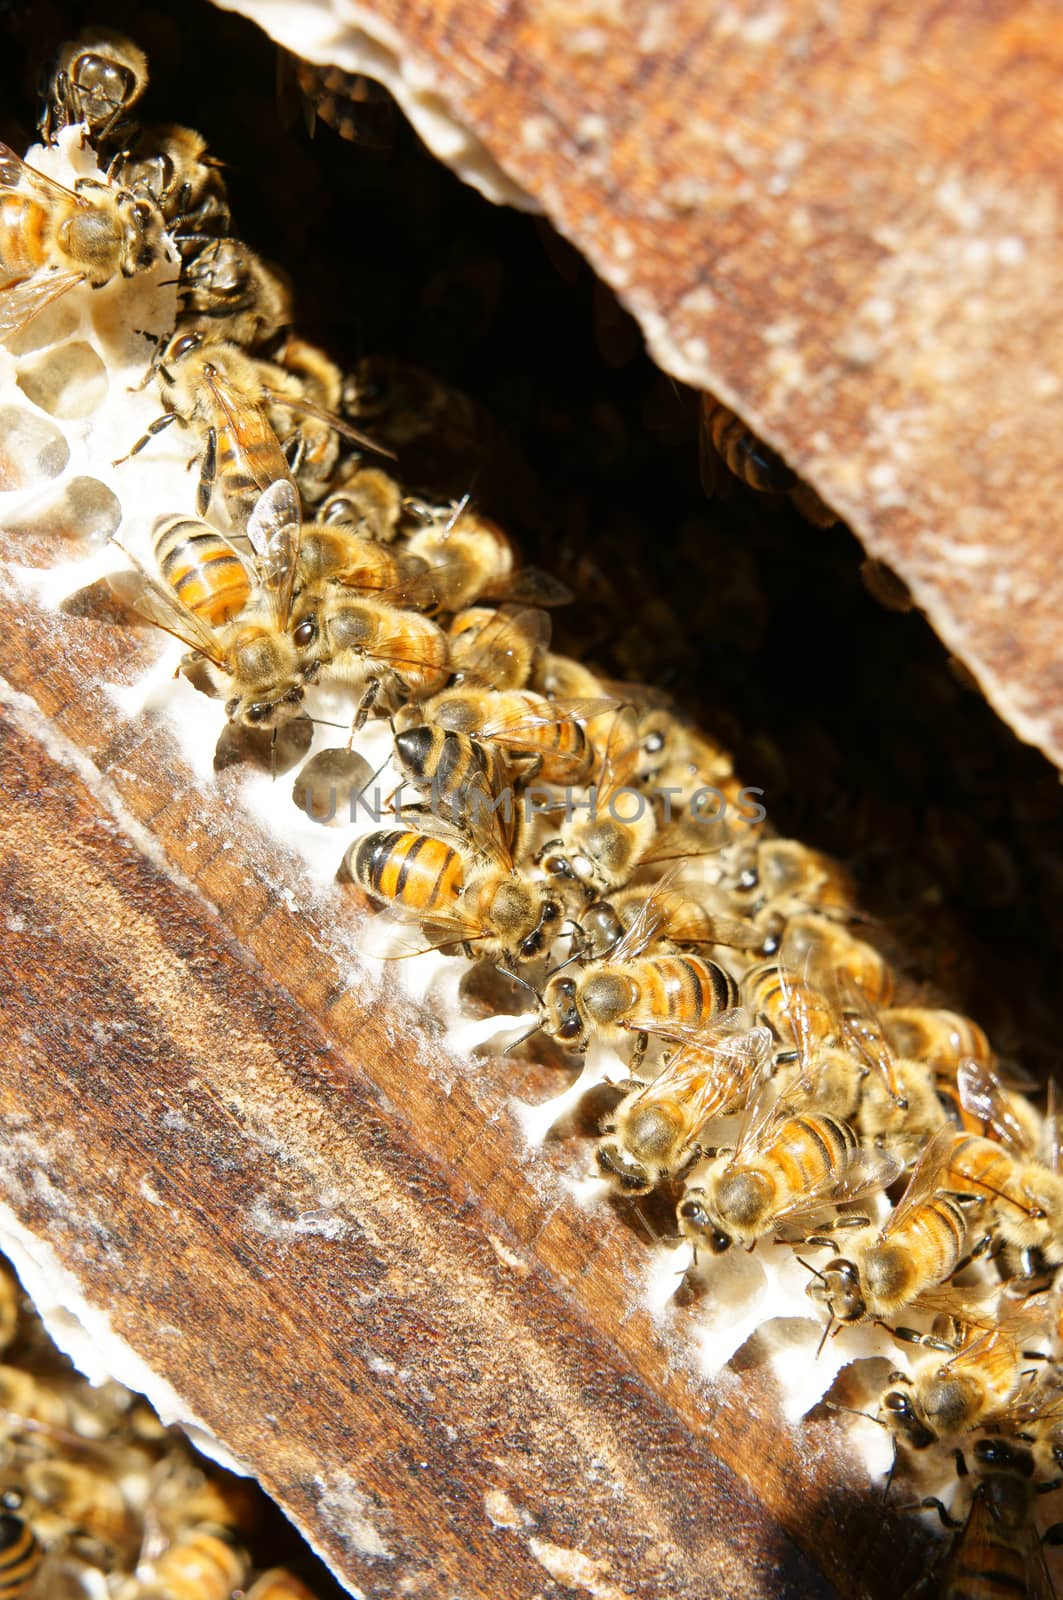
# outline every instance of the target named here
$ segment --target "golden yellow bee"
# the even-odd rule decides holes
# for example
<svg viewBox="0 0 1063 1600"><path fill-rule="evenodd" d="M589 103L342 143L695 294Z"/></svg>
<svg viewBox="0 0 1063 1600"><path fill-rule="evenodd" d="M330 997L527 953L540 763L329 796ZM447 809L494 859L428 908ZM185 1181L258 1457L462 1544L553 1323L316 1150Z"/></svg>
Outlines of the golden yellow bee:
<svg viewBox="0 0 1063 1600"><path fill-rule="evenodd" d="M315 1596L304 1582L286 1569L277 1567L262 1573L247 1592L246 1600L316 1600Z"/></svg>
<svg viewBox="0 0 1063 1600"><path fill-rule="evenodd" d="M229 1600L233 1590L241 1588L248 1574L249 1564L246 1553L229 1529L206 1523L180 1532L152 1564L152 1574L138 1590L139 1600Z"/></svg>
<svg viewBox="0 0 1063 1600"><path fill-rule="evenodd" d="M397 536L404 503L402 489L395 479L381 469L364 466L360 461L356 460L345 465L338 477L334 476L328 496L324 499L318 511L319 521L348 529L363 538L389 543Z"/></svg>
<svg viewBox="0 0 1063 1600"><path fill-rule="evenodd" d="M285 478L261 496L248 523L248 536L255 552L254 598L233 620L212 628L201 609L214 604L209 586L204 585L198 612L137 565L134 571L113 574L107 581L120 602L181 640L208 663L220 692L225 696L228 718L255 727L274 727L298 714L304 694L305 675L301 663L300 642L288 628L301 520L296 490ZM192 596L199 597L198 579L193 569ZM175 554L173 572L180 576L182 568ZM233 551L226 561L240 559Z"/></svg>
<svg viewBox="0 0 1063 1600"><path fill-rule="evenodd" d="M667 903L664 894L649 896L623 937L604 959L589 963L575 975L559 972L550 977L542 997L541 1027L550 1035L569 1046L583 1048L591 1035L607 1041L619 1041L629 1034L638 1035L634 1060L644 1051L649 1035L684 1041L703 1041L714 1021L738 1005L738 986L724 966L694 954L649 953L667 919Z"/></svg>
<svg viewBox="0 0 1063 1600"><path fill-rule="evenodd" d="M697 1135L711 1119L727 1115L747 1102L752 1086L762 1079L770 1061L771 1039L766 1029L731 1027L723 1016L702 1043L689 1043L678 1049L650 1082L634 1084L604 1125L595 1151L599 1171L626 1194L642 1194L679 1173L698 1156Z"/></svg>
<svg viewBox="0 0 1063 1600"><path fill-rule="evenodd" d="M699 453L702 481L706 494L714 497L724 491L720 470L721 464L734 477L761 493L788 495L807 520L819 526L833 526L839 519L810 487L802 482L777 453L761 441L737 415L708 392L701 395Z"/></svg>
<svg viewBox="0 0 1063 1600"><path fill-rule="evenodd" d="M977 1476L966 1520L958 1525L936 1498L925 1498L922 1505L937 1510L945 1526L960 1529L942 1569L938 1600L996 1600L1005 1595L1021 1600L1055 1600L1056 1590L1049 1575L1034 1514L1037 1491L1034 1457L1019 1444L995 1437L977 1440L973 1451ZM1055 1525L1042 1537L1059 1544L1063 1526Z"/></svg>
<svg viewBox="0 0 1063 1600"><path fill-rule="evenodd" d="M880 1019L889 1042L898 1055L930 1064L946 1080L954 1076L961 1061L970 1058L991 1069L995 1064L995 1055L983 1030L966 1016L952 1011L915 1006L884 1008Z"/></svg>
<svg viewBox="0 0 1063 1600"><path fill-rule="evenodd" d="M153 266L162 252L163 221L157 207L149 200L106 182L82 177L71 191L31 167L6 146L0 143L0 340L20 330L47 306L84 282L99 289L120 275L128 278Z"/></svg>
<svg viewBox="0 0 1063 1600"><path fill-rule="evenodd" d="M29 1594L43 1558L42 1548L30 1524L25 1520L11 1511L0 1512L0 1600L21 1600Z"/></svg>
<svg viewBox="0 0 1063 1600"><path fill-rule="evenodd" d="M219 162L209 155L205 139L193 129L175 124L164 124L142 129L135 139L118 152L108 168L108 178L137 195L149 198L158 208L183 258L189 264L206 240L220 239L230 233L230 217L226 187Z"/></svg>
<svg viewBox="0 0 1063 1600"><path fill-rule="evenodd" d="M761 1237L787 1233L823 1211L876 1193L893 1181L901 1169L898 1161L883 1151L862 1148L849 1124L816 1111L812 1094L800 1094L792 1099L769 1103L764 1096L750 1103L734 1149L702 1160L687 1176L677 1210L679 1230L695 1246L719 1255L736 1244L751 1248Z"/></svg>
<svg viewBox="0 0 1063 1600"><path fill-rule="evenodd" d="M873 1319L888 1324L919 1296L949 1281L963 1257L968 1237L967 1209L948 1191L955 1188L950 1165L957 1142L956 1130L946 1123L926 1144L899 1202L881 1227L871 1224L857 1230L847 1243L845 1256L836 1256L814 1275L807 1292L841 1324ZM809 1242L831 1245L828 1235Z"/></svg>
<svg viewBox="0 0 1063 1600"><path fill-rule="evenodd" d="M764 918L777 917L784 921L792 915L809 910L840 918L852 915L856 904L855 886L849 874L833 859L794 840L770 839L758 843L736 881L734 890L747 914Z"/></svg>
<svg viewBox="0 0 1063 1600"><path fill-rule="evenodd" d="M605 700L558 702L527 689L494 691L472 687L457 687L440 692L424 708L424 716L440 727L473 736L482 745L501 748L509 760L521 763L523 780L528 783L535 779L558 784L578 784L584 781L593 763L593 752L586 733L586 722L613 703Z"/></svg>
<svg viewBox="0 0 1063 1600"><path fill-rule="evenodd" d="M155 557L163 578L173 591L179 603L214 628L231 621L246 606L251 594L251 577L248 568L230 542L209 523L201 519L177 514L157 519L152 534Z"/></svg>
<svg viewBox="0 0 1063 1600"><path fill-rule="evenodd" d="M373 709L391 712L408 700L422 700L439 692L449 677L450 667L446 633L430 618L392 603L386 593L378 596L358 595L338 584L309 586L299 594L291 611L290 634L298 649L302 679L358 687L362 692L354 727L361 726ZM404 598L401 585L395 599Z"/></svg>
<svg viewBox="0 0 1063 1600"><path fill-rule="evenodd" d="M230 341L248 350L266 344L291 325L293 317L291 290L286 282L239 239L225 236L198 240L196 252L189 251L180 276L179 291L182 331L199 331L205 339ZM339 396L339 382L337 373L336 402Z"/></svg>

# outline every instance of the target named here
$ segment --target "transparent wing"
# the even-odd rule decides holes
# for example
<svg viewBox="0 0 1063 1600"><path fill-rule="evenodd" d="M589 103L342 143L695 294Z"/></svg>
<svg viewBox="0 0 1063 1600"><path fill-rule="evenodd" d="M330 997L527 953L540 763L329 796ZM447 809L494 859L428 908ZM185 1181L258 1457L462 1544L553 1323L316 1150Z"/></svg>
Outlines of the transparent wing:
<svg viewBox="0 0 1063 1600"><path fill-rule="evenodd" d="M529 566L512 573L491 588L490 593L495 596L504 596L509 601L535 607L555 607L571 603L573 599L572 591L550 573L537 567Z"/></svg>
<svg viewBox="0 0 1063 1600"><path fill-rule="evenodd" d="M501 608L470 638L462 632L451 630L457 682L477 682L489 687L497 680L497 663L501 653L524 659L528 647L546 649L550 641L552 626L550 617L538 608L505 606Z"/></svg>
<svg viewBox="0 0 1063 1600"><path fill-rule="evenodd" d="M828 1205L839 1205L854 1202L880 1192L896 1180L903 1168L900 1160L884 1151L862 1147L855 1150L830 1174L798 1196L776 1213L776 1221L794 1222Z"/></svg>
<svg viewBox="0 0 1063 1600"><path fill-rule="evenodd" d="M632 706L624 704L619 706L611 721L608 732L601 746L600 757L594 781L599 806L605 803L620 790L628 787L637 776L641 751L638 735L636 712Z"/></svg>
<svg viewBox="0 0 1063 1600"><path fill-rule="evenodd" d="M8 188L32 197L50 209L60 202L65 206L73 203L85 208L89 203L80 195L30 166L7 145L0 142L0 188Z"/></svg>
<svg viewBox="0 0 1063 1600"><path fill-rule="evenodd" d="M157 581L136 563L136 570L111 574L107 579L108 586L121 604L180 640L188 647L199 652L218 667L225 668L226 660L217 638L208 625L186 608Z"/></svg>
<svg viewBox="0 0 1063 1600"><path fill-rule="evenodd" d="M733 841L733 832L721 818L702 822L686 821L671 823L659 829L652 844L640 858L639 866L658 864L669 861L680 861L717 853Z"/></svg>
<svg viewBox="0 0 1063 1600"><path fill-rule="evenodd" d="M840 1011L843 1041L875 1071L881 1076L892 1099L899 1104L904 1102L898 1083L895 1058L878 1015L863 992L846 971L835 973L837 1001Z"/></svg>
<svg viewBox="0 0 1063 1600"><path fill-rule="evenodd" d="M77 272L44 269L19 282L0 288L0 339L4 339L21 330L49 305L84 281L84 274Z"/></svg>
<svg viewBox="0 0 1063 1600"><path fill-rule="evenodd" d="M570 699L548 700L544 697L531 698L530 693L523 705L513 707L489 717L480 724L477 735L480 739L493 740L509 745L518 744L523 734L535 732L569 721L583 722L615 706L615 702L604 699ZM519 691L522 695L529 692Z"/></svg>
<svg viewBox="0 0 1063 1600"><path fill-rule="evenodd" d="M293 482L281 445L262 407L235 394L215 368L208 362L203 365L204 379L224 420L238 469L264 493L276 482L284 479Z"/></svg>
<svg viewBox="0 0 1063 1600"><path fill-rule="evenodd" d="M661 936L667 925L669 909L678 872L673 868L654 887L640 906L632 922L609 955L610 962L619 964L635 958L644 952L657 937Z"/></svg>
<svg viewBox="0 0 1063 1600"><path fill-rule="evenodd" d="M926 1202L942 1188L949 1187L944 1181L958 1136L955 1127L945 1123L928 1141L913 1169L905 1190L882 1230L884 1240L901 1229L915 1210Z"/></svg>
<svg viewBox="0 0 1063 1600"><path fill-rule="evenodd" d="M999 1078L990 1068L971 1058L966 1058L958 1064L956 1076L960 1102L964 1110L982 1125L983 1131L1017 1153L1027 1155L1031 1153L1025 1131L1009 1105Z"/></svg>
<svg viewBox="0 0 1063 1600"><path fill-rule="evenodd" d="M1046 1107L1040 1144L1040 1159L1051 1172L1059 1173L1063 1146L1058 1084L1055 1078L1049 1078L1046 1094Z"/></svg>
<svg viewBox="0 0 1063 1600"><path fill-rule="evenodd" d="M246 533L257 558L260 580L268 596L274 621L278 629L286 629L289 620L302 528L299 495L289 478L282 478L270 485L259 498L247 522Z"/></svg>
<svg viewBox="0 0 1063 1600"><path fill-rule="evenodd" d="M344 438L378 455L393 460L397 459L395 452L349 424L345 420L329 410L301 397L297 399L267 388L263 389L270 404L313 417L325 423Z"/></svg>

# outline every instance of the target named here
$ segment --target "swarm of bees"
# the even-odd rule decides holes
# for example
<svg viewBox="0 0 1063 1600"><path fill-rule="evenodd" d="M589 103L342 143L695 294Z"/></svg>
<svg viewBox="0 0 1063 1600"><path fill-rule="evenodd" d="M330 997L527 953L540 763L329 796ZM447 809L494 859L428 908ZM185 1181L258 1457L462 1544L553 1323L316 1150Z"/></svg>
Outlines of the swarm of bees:
<svg viewBox="0 0 1063 1600"><path fill-rule="evenodd" d="M198 454L193 507L158 508L151 546L109 581L129 616L158 625L187 647L180 671L270 752L290 724L339 720L343 733L324 754L337 771L362 737L383 733L395 791L344 851L340 876L380 908L398 943L492 965L525 1018L509 1048L542 1034L558 1057L606 1061L615 1100L594 1146L594 1171L619 1204L665 1200L688 1251L688 1281L710 1289L718 1257L764 1244L791 1250L807 1275L807 1308L828 1341L871 1323L915 1363L892 1374L872 1413L905 1459L966 1451L976 1463L965 1522L943 1569L943 1595L973 1593L962 1574L1013 1573L1010 1593L1052 1593L1030 1508L1063 1468L1063 1175L1056 1104L1037 1112L973 1020L935 1004L892 968L858 909L851 877L827 856L772 834L758 792L742 787L727 753L652 689L614 681L551 649L551 608L571 598L549 574L522 566L506 535L473 507L410 496L389 466L388 436L402 430L375 388L296 335L287 279L234 236L222 171L193 129L139 123L148 67L135 45L97 31L62 51L40 126L46 142L75 135L95 151L102 175L64 189L8 150L1 151L0 334L9 339L58 297L138 275L171 248L178 263L176 327L144 356L144 385L156 385L162 410L116 467L175 426ZM160 1510L165 1538L142 1596L170 1596L167 1562L213 1566L218 1600L246 1582L247 1566L220 1511L178 1530ZM0 1595L29 1593L37 1547L49 1545L36 1461L19 1461L21 1501L0 1525ZM715 401L705 399L705 449L758 488L793 494L796 480ZM129 1550L131 1510L119 1504L78 1536ZM274 1573L251 1589L256 1600L288 1600L304 1591Z"/></svg>
<svg viewBox="0 0 1063 1600"><path fill-rule="evenodd" d="M0 1597L8 1600L113 1596L115 1600L227 1600L235 1590L247 1600L315 1600L314 1593L294 1571L266 1564L254 1554L270 1543L270 1529L263 1525L264 1499L252 1484L200 1459L176 1430L164 1428L145 1400L113 1381L94 1389L56 1350L6 1262L0 1259Z"/></svg>

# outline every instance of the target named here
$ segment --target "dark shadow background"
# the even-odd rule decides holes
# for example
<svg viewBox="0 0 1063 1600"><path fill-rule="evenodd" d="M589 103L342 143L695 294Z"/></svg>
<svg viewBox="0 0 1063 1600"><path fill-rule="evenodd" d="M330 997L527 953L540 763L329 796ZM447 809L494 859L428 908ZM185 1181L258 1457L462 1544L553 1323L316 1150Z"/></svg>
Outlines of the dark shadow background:
<svg viewBox="0 0 1063 1600"><path fill-rule="evenodd" d="M577 590L578 603L556 618L559 643L622 677L664 686L734 747L745 781L761 785L776 828L849 859L892 953L902 948L909 972L974 1013L1003 1051L1044 1072L1055 1066L1055 978L1063 939L1063 808L1056 771L1034 751L1020 745L955 671L920 615L886 612L863 589L860 546L847 531L812 528L789 505L736 488L725 502L705 500L697 476L696 399L649 363L636 326L570 247L541 220L490 205L430 158L401 118L377 103L353 112L359 143L346 142L321 123L311 139L291 75L278 91L278 52L252 24L193 0L171 14L117 1L91 6L4 2L0 134L21 152L33 132L39 75L56 43L90 19L127 29L148 51L153 73L143 118L192 123L225 161L238 230L294 275L300 329L352 368L362 355L385 354L411 361L473 400L443 402L433 433L404 455L402 472L411 487L457 495L467 490L517 537L529 559L551 566Z"/></svg>

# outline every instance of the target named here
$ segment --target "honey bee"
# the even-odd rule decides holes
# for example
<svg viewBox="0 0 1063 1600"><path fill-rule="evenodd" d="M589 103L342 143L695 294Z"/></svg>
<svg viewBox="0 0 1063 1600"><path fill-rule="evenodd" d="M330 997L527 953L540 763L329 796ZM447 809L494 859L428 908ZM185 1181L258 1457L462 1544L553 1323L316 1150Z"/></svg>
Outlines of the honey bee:
<svg viewBox="0 0 1063 1600"><path fill-rule="evenodd" d="M720 466L751 488L763 493L789 496L808 521L820 526L833 526L839 519L809 486L801 482L779 455L756 436L733 411L707 392L702 394L700 402L699 457L703 488L712 498L724 491Z"/></svg>
<svg viewBox="0 0 1063 1600"><path fill-rule="evenodd" d="M593 958L602 956L618 943L651 896L655 897L658 922L656 941L671 948L708 947L717 945L743 950L755 948L760 940L759 930L749 920L733 918L716 909L713 903L714 890L700 885L696 893L686 891L669 876L652 886L631 886L604 900L593 902L581 915L577 926L584 953Z"/></svg>
<svg viewBox="0 0 1063 1600"><path fill-rule="evenodd" d="M364 836L348 854L348 871L364 890L398 916L428 925L448 935L439 949L458 944L471 957L474 943L482 954L498 954L503 965L512 971L519 961L532 960L546 950L555 935L563 907L538 883L516 869L494 812L489 819L479 819L475 850L430 833L410 830L381 831Z"/></svg>
<svg viewBox="0 0 1063 1600"><path fill-rule="evenodd" d="M317 522L304 527L299 545L297 587L321 594L326 584L333 583L343 588L365 592L406 590L405 599L407 603L414 598L411 563L405 556L372 539L364 537L337 523L329 524Z"/></svg>
<svg viewBox="0 0 1063 1600"><path fill-rule="evenodd" d="M364 538L389 543L396 537L403 510L403 493L396 480L380 469L365 467L357 460L344 470L339 483L322 503L318 515L322 522L347 528Z"/></svg>
<svg viewBox="0 0 1063 1600"><path fill-rule="evenodd" d="M29 1594L43 1558L42 1548L29 1522L10 1511L2 1511L0 1515L0 1600L21 1600Z"/></svg>
<svg viewBox="0 0 1063 1600"><path fill-rule="evenodd" d="M262 364L231 342L205 343L201 331L179 333L163 350L157 367L165 410L115 466L143 450L157 434L177 421L201 433L204 443L196 502L198 516L205 517L216 481L229 514L241 531L262 494L278 481L287 480L296 489L287 458L270 419L271 408L280 405L296 412L317 413L314 402L304 397L295 378L285 378L281 368L270 368L270 377L286 384L285 393L270 387L264 378ZM350 432L338 419L325 418L331 427ZM359 435L359 442L372 448L371 442Z"/></svg>
<svg viewBox="0 0 1063 1600"><path fill-rule="evenodd" d="M208 522L176 513L156 520L152 535L155 557L163 577L182 605L212 628L231 621L247 604L251 593L251 579L247 567L230 542Z"/></svg>
<svg viewBox="0 0 1063 1600"><path fill-rule="evenodd" d="M1025 1151L1013 1152L991 1139L961 1135L956 1137L948 1168L948 1187L963 1193L984 1198L994 1229L1007 1244L1019 1252L1027 1276L1042 1267L1056 1266L1063 1262L1063 1178Z"/></svg>
<svg viewBox="0 0 1063 1600"><path fill-rule="evenodd" d="M242 1588L248 1574L250 1561L230 1529L206 1523L178 1533L172 1542L152 1564L152 1575L138 1590L139 1600L229 1600L233 1590Z"/></svg>
<svg viewBox="0 0 1063 1600"><path fill-rule="evenodd" d="M463 609L453 617L448 631L455 686L480 685L498 692L524 689L533 671L537 656L549 641L551 626L549 616L540 609L505 606L499 609L477 606Z"/></svg>
<svg viewBox="0 0 1063 1600"><path fill-rule="evenodd" d="M703 1040L714 1022L738 1005L738 987L725 967L694 954L648 953L668 915L662 896L650 895L626 933L604 959L587 964L576 977L558 972L549 978L542 999L542 1027L550 1035L573 1048L582 1049L591 1033L605 1041L618 1041L630 1032L638 1035L632 1066L642 1056L650 1034L686 1042Z"/></svg>
<svg viewBox="0 0 1063 1600"><path fill-rule="evenodd" d="M356 686L363 690L354 726L361 727L373 708L393 709L406 700L420 700L440 692L450 673L446 634L432 619L393 604L387 592L375 597L356 595L336 584L304 589L292 607L290 633L298 649L302 678Z"/></svg>
<svg viewBox="0 0 1063 1600"><path fill-rule="evenodd" d="M636 718L632 708L622 708L615 714L602 750L597 777L587 802L586 813L567 816L558 838L547 841L538 856L546 873L581 886L588 898L609 894L627 884L638 865L649 860L649 852L659 830L654 805L634 783L639 755Z"/></svg>
<svg viewBox="0 0 1063 1600"><path fill-rule="evenodd" d="M81 177L72 191L37 171L0 143L0 276L0 340L20 330L47 306L82 283L101 289L118 275L130 277L153 266L163 249L161 216L152 202L102 181Z"/></svg>
<svg viewBox="0 0 1063 1600"><path fill-rule="evenodd" d="M989 1069L995 1065L995 1055L983 1030L967 1016L951 1011L914 1006L884 1008L880 1018L889 1043L898 1055L930 1064L945 1078L953 1077L962 1059L971 1058Z"/></svg>
<svg viewBox="0 0 1063 1600"><path fill-rule="evenodd" d="M24 1490L24 1503L37 1533L48 1547L60 1543L68 1547L75 1543L85 1553L92 1553L101 1563L110 1564L134 1554L139 1544L139 1526L112 1475L114 1465L109 1462L94 1466L56 1458L26 1462L20 1469L20 1480Z"/></svg>
<svg viewBox="0 0 1063 1600"><path fill-rule="evenodd" d="M336 415L342 391L342 372L321 348L291 334L269 362L259 357L258 366L267 387L273 386L274 398L270 408L270 421L283 441L297 482L305 500L316 503L327 491L339 455L341 435L381 454L388 454L363 435L358 435ZM285 414L286 407L295 411L299 421L294 429Z"/></svg>
<svg viewBox="0 0 1063 1600"><path fill-rule="evenodd" d="M741 985L744 1002L756 1016L767 1023L778 1040L805 1070L809 1066L822 1047L834 1041L839 1028L836 1012L824 993L806 977L782 961L759 963L744 974Z"/></svg>
<svg viewBox="0 0 1063 1600"><path fill-rule="evenodd" d="M144 52L122 34L97 28L87 28L73 41L65 43L58 52L39 126L43 142L53 144L61 128L84 123L88 138L99 151L109 142L122 139L132 124L130 114L144 94L148 83L148 64Z"/></svg>
<svg viewBox="0 0 1063 1600"><path fill-rule="evenodd" d="M108 178L136 195L150 199L158 208L186 264L205 241L228 235L231 223L227 192L220 163L208 154L206 141L195 130L174 123L143 128L134 141L115 156L108 169Z"/></svg>
<svg viewBox="0 0 1063 1600"><path fill-rule="evenodd" d="M700 1131L711 1119L729 1114L748 1102L751 1084L760 1083L769 1062L771 1041L767 1030L731 1028L723 1016L703 1043L688 1043L676 1051L652 1081L633 1085L603 1128L595 1154L600 1172L626 1194L644 1194L665 1180L676 1176L700 1154L696 1141Z"/></svg>
<svg viewBox="0 0 1063 1600"><path fill-rule="evenodd" d="M878 1416L911 1448L920 1450L940 1441L950 1441L983 1425L1001 1423L1013 1409L1018 1416L1030 1395L1032 1372L1022 1345L1043 1329L1033 1312L1026 1307L965 1342L944 1363L935 1355L911 1379L900 1373L891 1374L891 1387L883 1396Z"/></svg>
<svg viewBox="0 0 1063 1600"><path fill-rule="evenodd" d="M277 1567L269 1570L260 1575L247 1593L246 1600L316 1600L314 1594L301 1580L286 1569Z"/></svg>
<svg viewBox="0 0 1063 1600"><path fill-rule="evenodd" d="M229 560L242 560L232 551L212 574L192 567L188 590L200 602L196 611L134 563L135 571L112 574L108 581L119 602L176 637L206 660L219 690L225 696L228 719L258 728L273 728L297 715L303 698L305 678L300 652L303 641L289 626L300 524L298 496L287 479L274 484L259 500L248 523L248 537L253 547L255 578L252 601L231 621L215 628L209 625L204 612L215 605L211 588L215 573L228 570ZM170 572L181 576L183 558L178 547L174 553ZM165 527L159 537L169 554ZM186 662L182 669L191 671L193 664Z"/></svg>
<svg viewBox="0 0 1063 1600"><path fill-rule="evenodd" d="M850 875L834 860L793 840L771 839L758 842L752 863L744 867L735 885L736 893L748 915L780 917L783 921L793 915L810 910L838 918L850 917L855 907L855 886Z"/></svg>
<svg viewBox="0 0 1063 1600"><path fill-rule="evenodd" d="M640 752L636 773L641 782L670 797L670 807L702 806L709 795L726 804L729 821L739 834L747 834L765 819L765 809L753 797L763 792L745 787L735 775L730 754L712 739L688 724L667 707L651 706L640 715L638 725Z"/></svg>
<svg viewBox="0 0 1063 1600"><path fill-rule="evenodd" d="M960 1528L943 1568L938 1600L996 1600L997 1596L1011 1595L1032 1600L1055 1600L1056 1592L1046 1564L1033 1513L1038 1486L1034 1482L1035 1461L1031 1453L1018 1444L998 1438L982 1438L975 1443L973 1454L979 1474L965 1522L957 1525L937 1499L925 1498L923 1505L937 1510L945 1526ZM1056 1525L1044 1534L1045 1542L1060 1543L1063 1527Z"/></svg>
<svg viewBox="0 0 1063 1600"><path fill-rule="evenodd" d="M458 828L469 822L475 830L478 815L486 818L499 812L500 803L508 809L514 824L519 818L519 807L513 805L512 793L505 790L509 775L500 752L465 735L435 725L425 724L395 734L396 759L407 777L422 791L431 791L431 811ZM507 829L507 842L512 852L513 829Z"/></svg>
<svg viewBox="0 0 1063 1600"><path fill-rule="evenodd" d="M817 1111L811 1081L791 1098L770 1102L763 1091L748 1104L734 1149L702 1160L687 1176L676 1213L680 1232L697 1248L704 1246L718 1256L738 1244L750 1249L761 1237L781 1235L830 1207L854 1201L882 1190L899 1175L901 1164L884 1151L863 1149L849 1124Z"/></svg>
<svg viewBox="0 0 1063 1600"><path fill-rule="evenodd" d="M956 1130L947 1123L928 1141L911 1174L903 1195L881 1228L871 1224L858 1230L847 1244L848 1256L832 1258L807 1286L810 1297L828 1310L831 1319L845 1324L868 1320L889 1322L926 1292L948 1282L962 1261L969 1231L964 1205L946 1190L954 1187L950 1165L957 1140ZM830 1237L812 1239L810 1243L831 1245Z"/></svg>
<svg viewBox="0 0 1063 1600"><path fill-rule="evenodd" d="M438 694L424 708L425 717L440 727L472 735L482 745L500 747L511 761L524 760L523 780L529 784L535 777L549 783L576 784L584 781L593 763L593 752L583 724L615 703L602 699L591 701L554 702L529 690L492 691L460 686Z"/></svg>
<svg viewBox="0 0 1063 1600"><path fill-rule="evenodd" d="M292 300L289 285L245 244L234 237L192 238L186 233L185 239L200 247L183 262L179 285L182 331L199 331L205 340L226 340L248 350L268 343L292 323ZM339 396L339 376L337 371L336 402Z"/></svg>
<svg viewBox="0 0 1063 1600"><path fill-rule="evenodd" d="M291 72L302 99L309 133L313 135L318 117L340 137L370 150L390 150L394 144L397 119L395 101L382 85L361 74L346 72L339 68L309 62L292 55L285 55L285 70Z"/></svg>
<svg viewBox="0 0 1063 1600"><path fill-rule="evenodd" d="M21 1312L21 1289L13 1270L0 1258L0 1354L7 1350L18 1334Z"/></svg>

